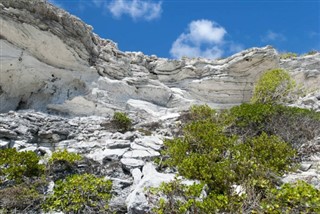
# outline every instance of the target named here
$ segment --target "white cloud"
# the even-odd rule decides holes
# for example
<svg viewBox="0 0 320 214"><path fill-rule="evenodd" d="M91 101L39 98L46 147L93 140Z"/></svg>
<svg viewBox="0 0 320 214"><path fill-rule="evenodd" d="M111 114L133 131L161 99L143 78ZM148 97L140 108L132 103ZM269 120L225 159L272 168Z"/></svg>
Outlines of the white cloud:
<svg viewBox="0 0 320 214"><path fill-rule="evenodd" d="M269 30L266 34L267 35L262 36L261 39L262 42L266 42L281 41L286 41L286 37L283 34L274 32L274 31Z"/></svg>
<svg viewBox="0 0 320 214"><path fill-rule="evenodd" d="M104 2L101 0L92 0L93 4L97 7L100 7L104 5Z"/></svg>
<svg viewBox="0 0 320 214"><path fill-rule="evenodd" d="M174 58L181 58L182 56L193 57L218 58L224 54L223 45L227 43L224 38L227 32L223 27L212 21L208 20L197 20L191 22L186 33L182 33L176 40L173 44L170 53Z"/></svg>
<svg viewBox="0 0 320 214"><path fill-rule="evenodd" d="M160 2L155 3L155 2L143 0L112 0L111 2L107 4L107 8L111 13L114 17L120 18L123 15L128 15L135 20L139 19L143 19L149 21L160 17L162 12L162 3ZM93 1L96 5L100 4L99 0L93 0Z"/></svg>

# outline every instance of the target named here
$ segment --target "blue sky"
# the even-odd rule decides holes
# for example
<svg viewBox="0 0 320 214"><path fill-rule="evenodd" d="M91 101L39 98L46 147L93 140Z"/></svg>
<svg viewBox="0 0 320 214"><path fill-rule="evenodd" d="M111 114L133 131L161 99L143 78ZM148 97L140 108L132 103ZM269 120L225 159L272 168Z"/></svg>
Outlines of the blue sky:
<svg viewBox="0 0 320 214"><path fill-rule="evenodd" d="M120 50L125 51L141 51L148 55L154 54L160 57L173 58L179 58L183 56L216 58L225 57L244 49L255 47L262 47L270 44L280 52L288 52L305 53L311 50L320 50L320 0L48 0L54 4L81 18L85 22L93 26L94 30L100 37L110 39L117 43Z"/></svg>

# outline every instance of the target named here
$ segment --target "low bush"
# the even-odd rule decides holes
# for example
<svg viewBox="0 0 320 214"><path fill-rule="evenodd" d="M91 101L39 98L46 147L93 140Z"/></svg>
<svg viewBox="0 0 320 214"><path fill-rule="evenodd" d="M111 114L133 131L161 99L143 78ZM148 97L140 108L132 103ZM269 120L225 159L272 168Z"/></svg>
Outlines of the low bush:
<svg viewBox="0 0 320 214"><path fill-rule="evenodd" d="M289 53L284 53L280 55L280 59L289 59L296 58L298 55L296 53L288 52Z"/></svg>
<svg viewBox="0 0 320 214"><path fill-rule="evenodd" d="M275 104L259 103L243 104L219 113L207 114L208 118L200 117L184 126L183 136L165 141L162 154L165 158L164 165L176 170L180 176L201 182L196 185L186 186L177 181L170 182L152 190L149 198L153 198L152 194L162 198L155 206L154 212L159 213L204 213L291 213L299 213L295 207L299 200L308 204L315 204L308 199L304 199L303 193L294 193L299 190L284 185L277 193L277 186L281 183L280 178L283 174L295 169L297 153L293 146L298 142L304 142L320 133L320 113L304 109L283 106ZM318 198L313 190L305 190L314 198ZM294 202L284 202L294 197L298 199ZM284 191L290 192L286 196ZM241 189L236 191L235 187ZM310 210L315 213L319 211ZM275 201L281 198L280 202ZM280 204L275 206L271 204ZM303 208L302 204L298 205Z"/></svg>
<svg viewBox="0 0 320 214"><path fill-rule="evenodd" d="M111 193L112 181L103 179L90 174L84 174L80 175L76 174L67 177L66 179L57 181L54 187L54 193L47 198L43 205L44 211L60 211L68 213L94 213L107 212L108 208L108 202L111 197Z"/></svg>
<svg viewBox="0 0 320 214"><path fill-rule="evenodd" d="M132 126L132 122L130 118L127 115L127 114L120 112L115 112L113 116L112 123L114 124L115 128L122 132L125 132L130 130Z"/></svg>
<svg viewBox="0 0 320 214"><path fill-rule="evenodd" d="M310 55L314 55L320 52L316 50L312 50L303 55L307 56Z"/></svg>
<svg viewBox="0 0 320 214"><path fill-rule="evenodd" d="M292 184L291 183L287 183L280 187L279 189L275 188L271 190L266 198L262 200L261 208L260 212L263 211L263 213L320 213L320 191L311 185L303 181L298 181Z"/></svg>
<svg viewBox="0 0 320 214"><path fill-rule="evenodd" d="M291 100L291 95L295 91L296 85L295 81L293 79L287 71L280 69L275 69L267 71L263 74L255 85L253 95L251 101L253 103L272 103L270 104L287 102Z"/></svg>
<svg viewBox="0 0 320 214"><path fill-rule="evenodd" d="M160 198L156 206L152 208L152 213L162 214L173 213L179 214L192 213L213 213L224 212L230 210L236 211L236 210L240 212L241 203L238 203L242 200L242 196L232 195L226 195L213 192L206 196L204 193L206 186L205 184L195 183L187 185L182 183L181 180L176 179L168 183L163 183L157 188L151 188L147 194L150 203L156 203L153 200Z"/></svg>
<svg viewBox="0 0 320 214"><path fill-rule="evenodd" d="M226 115L228 122L227 132L231 135L237 135L243 137L243 138L256 136L264 132L268 133L270 135L276 135L280 137L285 141L289 143L297 149L302 143L312 139L320 134L320 113L310 110L294 107L257 103L253 104L243 104L233 107Z"/></svg>
<svg viewBox="0 0 320 214"><path fill-rule="evenodd" d="M215 117L216 111L205 104L206 105L194 105L190 107L190 118L192 121L212 119Z"/></svg>
<svg viewBox="0 0 320 214"><path fill-rule="evenodd" d="M31 186L32 187L25 185L27 184L20 184L12 187L8 187L0 190L0 206L3 210L4 208L5 213L24 213L30 210L39 210L40 206L40 204L43 200L43 195L39 194L35 187Z"/></svg>
<svg viewBox="0 0 320 214"><path fill-rule="evenodd" d="M39 158L34 152L30 151L19 152L14 148L9 148L0 150L0 183L7 179L12 180L17 183L21 183L25 177L29 177L40 176L44 172L45 166L39 163Z"/></svg>
<svg viewBox="0 0 320 214"><path fill-rule="evenodd" d="M65 149L63 150L57 151L52 153L52 155L49 160L49 164L51 164L56 161L66 161L70 163L71 164L75 163L76 161L80 161L82 158L82 156L78 154L69 152Z"/></svg>

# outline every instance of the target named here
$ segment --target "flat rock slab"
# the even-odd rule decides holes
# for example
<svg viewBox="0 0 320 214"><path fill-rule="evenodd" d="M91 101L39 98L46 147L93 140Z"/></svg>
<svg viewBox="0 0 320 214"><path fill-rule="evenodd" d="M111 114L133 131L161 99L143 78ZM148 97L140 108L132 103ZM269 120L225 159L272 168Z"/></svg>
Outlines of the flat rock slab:
<svg viewBox="0 0 320 214"><path fill-rule="evenodd" d="M122 164L124 168L125 169L129 171L134 168L136 168L144 166L145 162L144 161L132 158L122 158L120 161Z"/></svg>
<svg viewBox="0 0 320 214"><path fill-rule="evenodd" d="M104 150L98 149L93 152L85 156L88 158L90 158L101 163L102 164L107 160L118 160L122 157L124 153L128 151L128 149L106 149Z"/></svg>
<svg viewBox="0 0 320 214"><path fill-rule="evenodd" d="M160 156L160 153L156 151L152 150L131 150L133 151L129 151L124 154L123 155L124 158L134 158L143 159L147 158Z"/></svg>

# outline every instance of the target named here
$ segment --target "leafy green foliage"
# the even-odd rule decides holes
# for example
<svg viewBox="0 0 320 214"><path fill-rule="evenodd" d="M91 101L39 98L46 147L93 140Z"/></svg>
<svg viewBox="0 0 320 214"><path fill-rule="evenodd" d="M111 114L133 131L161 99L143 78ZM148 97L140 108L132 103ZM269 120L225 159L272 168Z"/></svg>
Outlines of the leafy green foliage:
<svg viewBox="0 0 320 214"><path fill-rule="evenodd" d="M271 172L277 175L281 175L285 172L289 170L292 163L292 159L296 154L295 150L291 147L285 142L278 137L273 135L269 136L263 132L262 134L256 137L247 139L245 143L237 144L234 150L234 158L239 165L237 169L237 176L242 176L242 179L253 177L257 177L262 175L268 179L268 174L263 175L263 172Z"/></svg>
<svg viewBox="0 0 320 214"><path fill-rule="evenodd" d="M73 175L69 176L64 180L60 180L56 182L54 189L54 193L47 198L43 206L44 210L48 211L50 210L61 211L69 213L85 213L102 212L108 210L108 202L111 197L110 190L111 192L112 182L109 180L105 180L102 178L95 177L94 175L88 174L83 174L81 175Z"/></svg>
<svg viewBox="0 0 320 214"><path fill-rule="evenodd" d="M73 163L82 159L82 156L78 154L69 152L65 149L63 150L54 152L50 158L49 161L51 164L56 161L66 161L72 164Z"/></svg>
<svg viewBox="0 0 320 214"><path fill-rule="evenodd" d="M272 103L287 102L289 99L290 101L289 96L291 92L292 94L296 86L296 84L287 71L280 69L273 69L275 70L270 70L265 72L260 78L256 84L254 90L253 96L251 100L253 104L254 103Z"/></svg>
<svg viewBox="0 0 320 214"><path fill-rule="evenodd" d="M166 161L168 165L177 167L181 175L191 179L196 179L210 183L213 186L219 186L219 189L229 185L228 180L233 180L234 174L231 169L227 171L231 173L225 173L226 168L230 165L230 155L228 155L228 150L234 145L236 138L231 137L231 138L226 137L222 132L221 127L207 120L203 121L198 121L190 124L185 127L185 137L166 141L165 145L167 148L166 152L171 157ZM220 178L227 176L226 177L230 178L223 181Z"/></svg>
<svg viewBox="0 0 320 214"><path fill-rule="evenodd" d="M43 173L45 168L44 165L39 164L39 158L34 152L30 151L19 152L14 148L9 148L7 149L0 150L0 182L6 179L13 180L17 183L21 183L24 177L28 177L39 176Z"/></svg>
<svg viewBox="0 0 320 214"><path fill-rule="evenodd" d="M290 145L297 141L305 141L305 137L310 131L312 136L317 135L320 125L320 114L313 111L267 103L259 103L244 104L219 113L205 110L194 111L196 115L202 114L207 116L194 117L193 121L184 126L184 135L164 142L165 147L162 155L167 158L163 164L177 170L179 175L192 180L198 180L200 184L188 186L175 181L162 185L158 188L152 190L150 193L162 198L153 211L157 213L184 213L283 213L297 210L294 204L275 201L275 198L288 201L285 197L292 198L295 190L291 188L287 190L289 195L284 195L285 188L281 188L281 192L275 192L281 175L295 169L296 150ZM301 194L296 194L296 201L306 201ZM236 193L234 186L240 187L241 191ZM272 206L273 202L279 205Z"/></svg>
<svg viewBox="0 0 320 214"><path fill-rule="evenodd" d="M296 147L297 147L307 140L311 140L320 133L320 113L306 109L302 109L295 107L291 107L276 105L257 103L252 104L243 104L231 108L226 117L228 121L227 132L239 135L244 138L256 136L264 132L268 133L270 135L277 135L287 142Z"/></svg>
<svg viewBox="0 0 320 214"><path fill-rule="evenodd" d="M40 202L43 200L43 196L39 194L39 193L34 186L28 186L25 184L20 184L12 187L8 187L0 190L0 207L4 209L4 210L9 213L13 213L10 211L14 210L22 212L25 212L27 208L32 209L37 209L36 206L39 206Z"/></svg>
<svg viewBox="0 0 320 214"><path fill-rule="evenodd" d="M115 112L113 116L112 122L119 131L124 132L128 131L130 130L132 126L132 122L130 118L124 113L120 112Z"/></svg>
<svg viewBox="0 0 320 214"><path fill-rule="evenodd" d="M280 55L280 59L289 59L296 58L298 55L296 53L288 52L289 53L284 53Z"/></svg>
<svg viewBox="0 0 320 214"><path fill-rule="evenodd" d="M206 188L206 185L202 183L194 183L190 185L184 184L180 180L176 179L174 181L167 183L163 183L157 188L152 188L149 193L160 199L159 203L152 209L153 213L161 214L172 213L182 214L187 213L215 213L223 211L232 210L239 210L240 205L239 201L241 201L241 196L230 195L229 196L222 194L211 192L208 196L204 197L203 192Z"/></svg>
<svg viewBox="0 0 320 214"><path fill-rule="evenodd" d="M190 119L194 121L200 120L204 120L211 119L215 117L216 111L205 104L206 105L194 105L190 107Z"/></svg>
<svg viewBox="0 0 320 214"><path fill-rule="evenodd" d="M317 189L303 181L299 181L293 184L287 183L283 185L279 190L275 188L271 190L267 198L263 199L261 207L263 212L268 213L320 213L320 190Z"/></svg>

